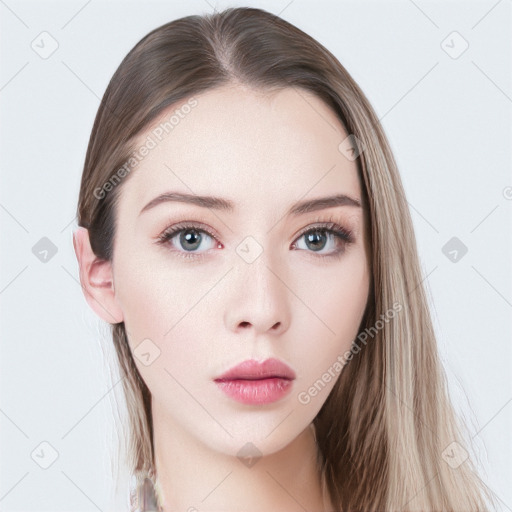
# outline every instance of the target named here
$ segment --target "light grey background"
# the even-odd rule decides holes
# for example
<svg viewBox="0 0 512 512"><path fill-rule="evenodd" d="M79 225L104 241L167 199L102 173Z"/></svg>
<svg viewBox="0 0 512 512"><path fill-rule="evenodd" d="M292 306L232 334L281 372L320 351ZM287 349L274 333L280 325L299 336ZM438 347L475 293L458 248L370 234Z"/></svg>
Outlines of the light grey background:
<svg viewBox="0 0 512 512"><path fill-rule="evenodd" d="M1 445L0 511L69 511L110 510L110 447L113 442L111 421L116 379L110 376L108 362L113 355L107 328L95 316L83 299L72 243L79 183L88 139L98 105L109 80L125 54L149 31L175 18L236 5L256 6L275 12L313 36L335 54L368 96L388 135L398 163L412 213L442 357L457 410L466 419L483 477L500 498L502 510L512 510L512 455L511 314L512 310L511 247L512 178L511 173L511 0L443 2L417 1L348 2L291 0L235 2L65 1L29 1L0 0L1 32L1 177L0 200L1 251L0 297L1 309L1 390L0 413ZM454 263L441 249L454 236L469 249ZM58 250L43 263L31 249L46 236ZM58 42L58 49L46 59L40 53L51 48L51 38ZM59 456L47 470L40 466L51 462L52 450L41 442L48 442ZM465 41L470 45L460 56Z"/></svg>

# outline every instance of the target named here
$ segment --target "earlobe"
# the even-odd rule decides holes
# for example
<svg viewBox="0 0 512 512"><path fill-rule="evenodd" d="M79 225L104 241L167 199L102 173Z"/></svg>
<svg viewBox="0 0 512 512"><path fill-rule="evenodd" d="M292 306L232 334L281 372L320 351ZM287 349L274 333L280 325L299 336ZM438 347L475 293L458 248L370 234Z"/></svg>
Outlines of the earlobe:
<svg viewBox="0 0 512 512"><path fill-rule="evenodd" d="M124 318L114 293L112 266L110 261L100 259L93 253L90 243L88 230L80 226L73 234L73 244L79 267L79 273L81 285L86 299L89 305L95 312L101 318L107 322L113 324L122 322Z"/></svg>

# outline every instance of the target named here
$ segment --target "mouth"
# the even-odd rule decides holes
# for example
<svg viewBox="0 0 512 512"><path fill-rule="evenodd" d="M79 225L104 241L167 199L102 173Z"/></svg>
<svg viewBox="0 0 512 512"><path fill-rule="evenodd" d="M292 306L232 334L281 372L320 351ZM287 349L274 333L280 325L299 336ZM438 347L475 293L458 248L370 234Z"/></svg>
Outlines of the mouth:
<svg viewBox="0 0 512 512"><path fill-rule="evenodd" d="M274 379L293 380L291 379L283 376L277 375L268 375L270 376L260 377L245 377L223 378L219 378L215 379L215 382L242 381L251 381L270 380Z"/></svg>
<svg viewBox="0 0 512 512"><path fill-rule="evenodd" d="M264 361L260 363L254 360L247 360L229 370L220 376L214 379L214 381L224 393L234 400L241 403L252 405L268 404L279 400L285 396L290 392L294 379L296 378L295 373L288 365L276 359L272 358Z"/></svg>
<svg viewBox="0 0 512 512"><path fill-rule="evenodd" d="M275 378L289 380L294 380L296 377L295 372L285 363L275 358L271 358L261 362L254 360L247 360L237 365L215 379L216 381L237 380L259 380Z"/></svg>

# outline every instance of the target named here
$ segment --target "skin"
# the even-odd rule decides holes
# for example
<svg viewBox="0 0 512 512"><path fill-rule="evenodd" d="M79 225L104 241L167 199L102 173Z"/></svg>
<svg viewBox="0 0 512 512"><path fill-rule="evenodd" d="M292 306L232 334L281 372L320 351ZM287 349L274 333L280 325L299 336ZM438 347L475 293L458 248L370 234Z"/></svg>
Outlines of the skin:
<svg viewBox="0 0 512 512"><path fill-rule="evenodd" d="M310 93L287 88L274 93L260 92L238 85L228 85L196 96L198 105L164 138L123 182L118 209L113 262L97 260L91 250L86 229L76 230L74 242L86 299L99 316L110 323L124 321L133 353L144 339L158 356L148 366L133 358L151 392L157 472L164 499L164 510L322 511L332 509L330 501L322 498L312 422L337 380L332 378L307 404L299 403L298 394L309 389L351 345L357 334L369 293L368 246L363 208L349 205L332 207L296 216L286 216L287 210L298 201L339 194L362 200L356 164L337 149L347 135L336 116L320 99ZM272 356L282 360L296 372L292 392L277 402L263 406L237 403L219 390L213 379L239 362L253 358L261 361ZM235 211L215 210L178 202L164 202L139 214L146 204L160 194L170 191L217 196L235 202ZM319 240L326 243L319 254L329 254L341 247L340 257L321 257L299 231L330 219L353 232L354 241L346 246L329 234ZM218 242L205 233L192 258L181 257L190 246L180 244L179 234L165 244L154 243L165 229L181 221L201 223L217 237ZM262 253L250 264L235 249L250 235L261 245ZM250 441L262 455L251 468L240 461L236 453ZM142 145L152 127L137 140ZM176 109L175 104L154 126Z"/></svg>

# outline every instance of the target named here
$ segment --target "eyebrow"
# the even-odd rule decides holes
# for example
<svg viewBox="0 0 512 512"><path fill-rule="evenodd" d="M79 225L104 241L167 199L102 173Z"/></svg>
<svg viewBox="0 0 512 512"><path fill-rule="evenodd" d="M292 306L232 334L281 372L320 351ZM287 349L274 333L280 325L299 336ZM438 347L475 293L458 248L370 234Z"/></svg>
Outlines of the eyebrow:
<svg viewBox="0 0 512 512"><path fill-rule="evenodd" d="M142 208L139 215L146 211L155 207L160 204L168 202L179 202L191 204L206 208L222 211L234 212L236 206L232 201L222 198L211 196L202 196L193 194L173 192L166 192L154 198ZM323 209L341 206L361 207L361 201L344 194L335 195L300 201L294 204L288 211L286 215L299 215Z"/></svg>

